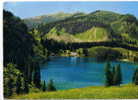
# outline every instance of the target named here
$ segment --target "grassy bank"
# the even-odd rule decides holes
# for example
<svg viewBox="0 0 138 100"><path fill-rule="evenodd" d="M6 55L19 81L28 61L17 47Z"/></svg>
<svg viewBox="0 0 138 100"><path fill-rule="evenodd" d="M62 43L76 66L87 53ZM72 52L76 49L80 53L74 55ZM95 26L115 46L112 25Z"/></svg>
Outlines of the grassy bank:
<svg viewBox="0 0 138 100"><path fill-rule="evenodd" d="M138 86L135 86L131 84L127 85L124 85L119 87L119 86L106 87L102 86L98 86L82 88L66 90L59 90L55 92L44 92L34 93L30 93L26 95L22 95L14 96L11 98L22 99L28 98L30 99L34 99L51 98L65 99L78 98L98 98L100 99L115 98L132 99L134 99L138 98Z"/></svg>

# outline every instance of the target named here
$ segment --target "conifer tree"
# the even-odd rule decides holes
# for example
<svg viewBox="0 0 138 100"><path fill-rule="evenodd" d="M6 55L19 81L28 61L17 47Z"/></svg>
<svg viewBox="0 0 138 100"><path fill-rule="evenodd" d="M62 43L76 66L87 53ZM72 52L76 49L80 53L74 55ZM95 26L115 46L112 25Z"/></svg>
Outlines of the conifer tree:
<svg viewBox="0 0 138 100"><path fill-rule="evenodd" d="M17 77L16 84L16 93L19 94L22 92L22 88L20 87L22 87L21 76L22 75L18 75Z"/></svg>
<svg viewBox="0 0 138 100"><path fill-rule="evenodd" d="M132 82L136 85L138 85L138 68L136 68L133 75Z"/></svg>
<svg viewBox="0 0 138 100"><path fill-rule="evenodd" d="M42 91L46 91L46 85L45 80L42 87Z"/></svg>
<svg viewBox="0 0 138 100"><path fill-rule="evenodd" d="M29 84L27 80L24 80L24 93L29 93Z"/></svg>
<svg viewBox="0 0 138 100"><path fill-rule="evenodd" d="M8 92L7 95L7 96L11 96L13 93L14 83L13 85L14 81L13 78L9 77L9 80L7 86L8 91L6 92Z"/></svg>
<svg viewBox="0 0 138 100"><path fill-rule="evenodd" d="M105 66L105 86L111 86L113 82L113 79L112 81L113 77L113 73L112 72L110 63L107 63Z"/></svg>
<svg viewBox="0 0 138 100"><path fill-rule="evenodd" d="M114 85L120 85L122 82L122 76L120 64L115 67L114 82Z"/></svg>
<svg viewBox="0 0 138 100"><path fill-rule="evenodd" d="M115 85L114 79L115 80L114 78L115 74L115 65L112 70L113 78L112 79L112 83L113 81L112 85Z"/></svg>
<svg viewBox="0 0 138 100"><path fill-rule="evenodd" d="M41 87L40 81L41 83L40 71L40 67L38 62L36 62L34 68L34 72L33 81L36 87L39 88Z"/></svg>
<svg viewBox="0 0 138 100"><path fill-rule="evenodd" d="M56 91L56 88L54 87L53 80L50 80L47 86L47 91Z"/></svg>

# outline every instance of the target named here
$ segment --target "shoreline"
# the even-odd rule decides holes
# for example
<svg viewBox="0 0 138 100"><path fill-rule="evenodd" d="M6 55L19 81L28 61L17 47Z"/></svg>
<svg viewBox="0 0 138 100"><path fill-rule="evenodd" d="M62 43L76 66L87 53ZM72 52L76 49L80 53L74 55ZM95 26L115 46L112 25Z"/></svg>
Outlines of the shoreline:
<svg viewBox="0 0 138 100"><path fill-rule="evenodd" d="M57 55L53 56L48 56L51 57L78 57L83 58L81 57L86 58L94 58L89 56L84 56L76 55L78 56L65 55ZM128 63L130 63L138 65L138 62L135 62L129 59L120 59L116 60L113 61L120 61ZM103 62L108 62L106 61L100 61ZM111 62L112 62L112 61L111 60Z"/></svg>

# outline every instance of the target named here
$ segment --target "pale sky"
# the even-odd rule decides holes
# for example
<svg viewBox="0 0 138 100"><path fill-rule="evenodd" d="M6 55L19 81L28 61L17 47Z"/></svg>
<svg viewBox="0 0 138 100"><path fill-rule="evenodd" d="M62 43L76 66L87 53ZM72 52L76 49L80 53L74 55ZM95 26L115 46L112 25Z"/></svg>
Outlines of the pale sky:
<svg viewBox="0 0 138 100"><path fill-rule="evenodd" d="M127 13L135 15L137 18L138 16L138 2L116 2L112 1L108 2L93 2L95 1L87 2L67 2L63 1L57 2L48 2L44 1L46 2L6 2L4 5L4 9L11 11L14 15L19 16L21 18L27 18L42 15L51 14L59 12L71 13L80 12L88 13L92 12L96 10L104 10L111 11L123 14L125 14Z"/></svg>

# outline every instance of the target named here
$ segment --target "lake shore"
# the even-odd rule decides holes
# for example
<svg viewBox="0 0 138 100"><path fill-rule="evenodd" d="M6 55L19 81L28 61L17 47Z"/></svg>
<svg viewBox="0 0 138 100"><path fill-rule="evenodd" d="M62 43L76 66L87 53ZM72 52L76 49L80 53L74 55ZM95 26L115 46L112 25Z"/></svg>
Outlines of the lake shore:
<svg viewBox="0 0 138 100"><path fill-rule="evenodd" d="M51 57L91 57L89 56L84 56L76 54L74 55L63 54L59 55L55 55ZM138 65L138 62L135 62L129 59L119 59L116 61L121 61L130 63L134 63L134 64Z"/></svg>

